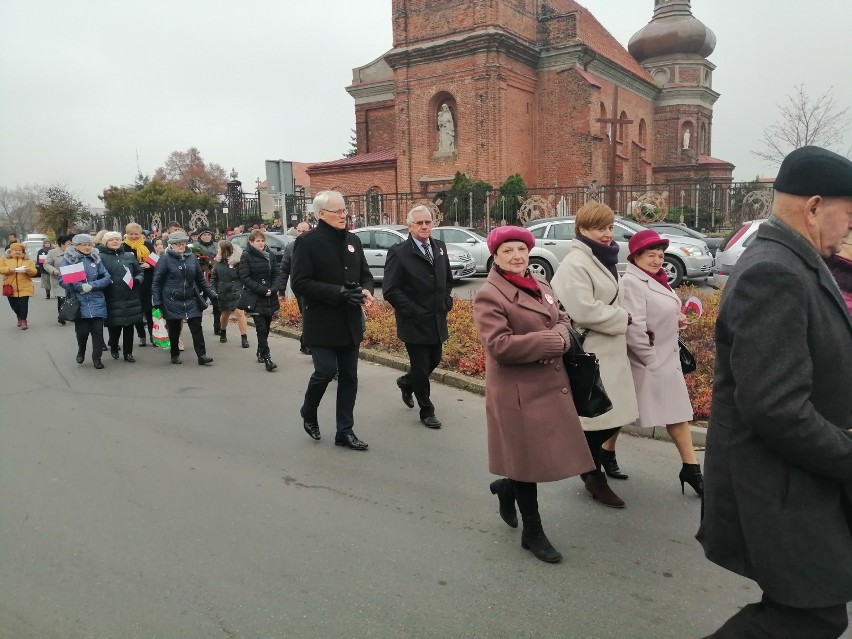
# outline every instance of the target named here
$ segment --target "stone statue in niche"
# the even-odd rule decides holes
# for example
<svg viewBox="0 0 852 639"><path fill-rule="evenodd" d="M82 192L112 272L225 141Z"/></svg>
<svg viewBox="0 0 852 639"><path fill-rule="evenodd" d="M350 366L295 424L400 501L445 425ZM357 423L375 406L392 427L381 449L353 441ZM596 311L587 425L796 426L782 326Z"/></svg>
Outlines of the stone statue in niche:
<svg viewBox="0 0 852 639"><path fill-rule="evenodd" d="M690 148L691 134L689 129L684 130L683 141L683 148L684 150L688 150Z"/></svg>
<svg viewBox="0 0 852 639"><path fill-rule="evenodd" d="M440 108L437 119L437 128L439 132L439 138L438 153L454 153L456 149L455 144L455 125L453 116L448 104L444 103Z"/></svg>

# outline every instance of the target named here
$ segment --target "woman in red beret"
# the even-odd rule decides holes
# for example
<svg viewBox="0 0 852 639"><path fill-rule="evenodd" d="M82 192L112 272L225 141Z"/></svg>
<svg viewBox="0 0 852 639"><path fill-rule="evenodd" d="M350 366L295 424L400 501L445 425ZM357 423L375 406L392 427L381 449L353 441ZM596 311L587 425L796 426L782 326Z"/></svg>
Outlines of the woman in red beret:
<svg viewBox="0 0 852 639"><path fill-rule="evenodd" d="M639 412L638 427L649 427L665 426L680 454L683 464L679 476L682 489L686 482L702 497L704 489L701 469L695 454L689 422L694 417L680 363L678 337L679 329L684 328L686 317L681 313L682 302L669 286L667 273L663 268L664 254L669 242L649 228L633 235L629 242L628 266L622 281L624 292L624 307L631 315L632 321L627 330L627 346L637 397Z"/></svg>
<svg viewBox="0 0 852 639"><path fill-rule="evenodd" d="M512 528L518 527L515 501L523 522L521 545L543 561L556 564L562 555L553 547L543 531L537 501L537 483L564 479L592 470L594 466L574 405L568 378L561 357L570 347L567 316L560 310L552 290L546 281L529 273L529 252L535 240L527 229L513 226L495 228L487 237L487 245L493 257L493 265L486 282L475 295L474 320L486 353L486 413L490 472L503 477L490 484L490 491L499 497L500 516Z"/></svg>

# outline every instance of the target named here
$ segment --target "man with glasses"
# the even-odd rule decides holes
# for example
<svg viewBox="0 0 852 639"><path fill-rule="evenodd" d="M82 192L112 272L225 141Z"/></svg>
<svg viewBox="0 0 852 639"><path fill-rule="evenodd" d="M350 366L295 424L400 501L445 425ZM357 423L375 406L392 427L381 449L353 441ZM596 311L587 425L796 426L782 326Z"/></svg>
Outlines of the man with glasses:
<svg viewBox="0 0 852 639"><path fill-rule="evenodd" d="M383 297L394 307L398 337L405 344L410 360L409 372L396 380L401 391L403 403L410 408L414 408L414 396L418 402L421 422L429 428L438 429L441 425L431 401L429 377L442 359L442 343L448 339L447 315L453 304L451 293L453 280L446 247L444 243L431 237L433 222L431 211L426 206L417 206L407 213L407 222L410 234L408 240L391 248L387 253L383 286Z"/></svg>
<svg viewBox="0 0 852 639"><path fill-rule="evenodd" d="M311 352L315 369L310 378L300 413L305 431L316 441L321 438L317 415L317 410L328 385L338 373L335 445L361 451L369 447L354 434L354 408L357 392L357 368L360 344L364 335L364 306L372 305L374 285L359 238L346 230L347 212L342 194L336 191L322 191L313 198L313 206L318 222L314 230L299 237L295 244L290 274L293 293L303 299L303 337Z"/></svg>

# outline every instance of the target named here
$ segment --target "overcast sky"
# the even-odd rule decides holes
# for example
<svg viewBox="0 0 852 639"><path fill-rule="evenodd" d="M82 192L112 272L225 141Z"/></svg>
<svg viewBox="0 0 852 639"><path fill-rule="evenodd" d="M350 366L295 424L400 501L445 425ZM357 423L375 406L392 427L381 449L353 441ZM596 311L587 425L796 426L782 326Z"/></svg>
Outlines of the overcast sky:
<svg viewBox="0 0 852 639"><path fill-rule="evenodd" d="M374 60L391 47L391 0L147 0L4 0L0 30L0 186L64 183L87 203L96 206L104 186L132 183L138 167L151 174L172 151L197 146L206 160L235 168L248 191L257 177L264 179L264 160L275 158L311 162L338 159L347 148L354 123L354 103L344 89L351 81L351 69ZM776 119L776 105L801 81L813 95L833 87L841 106L852 104L852 84L848 80L852 51L848 44L852 13L850 0L819 0L808 3L790 0L693 0L693 12L717 34L714 87L722 96L715 106L713 156L735 163L737 180L775 173L751 154L765 126ZM651 19L654 0L585 0L585 4L622 44Z"/></svg>

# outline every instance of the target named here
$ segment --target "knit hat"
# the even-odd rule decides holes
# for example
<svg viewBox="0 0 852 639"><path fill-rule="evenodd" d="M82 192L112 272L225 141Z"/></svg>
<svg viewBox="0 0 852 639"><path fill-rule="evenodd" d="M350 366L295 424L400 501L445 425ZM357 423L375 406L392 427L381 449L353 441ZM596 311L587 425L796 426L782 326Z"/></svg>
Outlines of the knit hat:
<svg viewBox="0 0 852 639"><path fill-rule="evenodd" d="M651 229L645 229L634 234L630 239L628 244L629 252L628 261L632 263L637 255L642 251L653 246L662 245L665 250L669 245L669 240L661 237L657 232Z"/></svg>
<svg viewBox="0 0 852 639"><path fill-rule="evenodd" d="M109 241L113 239L117 239L122 240L122 236L119 232L112 231L105 233L102 239L104 245Z"/></svg>
<svg viewBox="0 0 852 639"><path fill-rule="evenodd" d="M197 232L199 236L205 233L213 234L212 230L208 227L204 226L197 229Z"/></svg>
<svg viewBox="0 0 852 639"><path fill-rule="evenodd" d="M518 241L523 242L531 251L535 245L535 239L531 232L526 228L515 226L501 226L493 229L489 234L486 241L488 249L491 255L495 254L502 243L509 241Z"/></svg>
<svg viewBox="0 0 852 639"><path fill-rule="evenodd" d="M181 242L185 243L189 241L189 236L183 231L178 230L168 235L168 243L169 245Z"/></svg>
<svg viewBox="0 0 852 639"><path fill-rule="evenodd" d="M72 241L72 245L76 246L83 243L93 244L94 240L92 236L86 233L81 233L73 236Z"/></svg>

